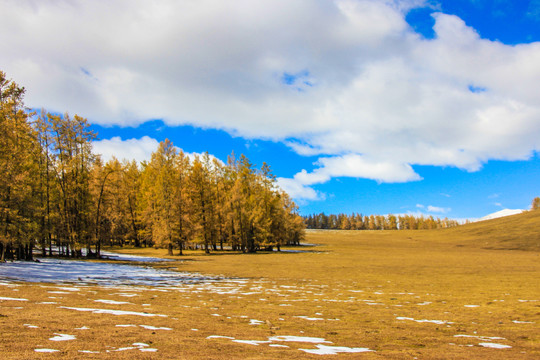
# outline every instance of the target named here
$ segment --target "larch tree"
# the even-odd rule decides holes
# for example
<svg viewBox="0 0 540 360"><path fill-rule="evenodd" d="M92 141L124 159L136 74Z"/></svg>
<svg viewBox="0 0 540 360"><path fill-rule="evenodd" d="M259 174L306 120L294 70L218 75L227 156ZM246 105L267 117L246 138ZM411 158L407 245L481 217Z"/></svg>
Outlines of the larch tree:
<svg viewBox="0 0 540 360"><path fill-rule="evenodd" d="M6 74L0 71L0 171L1 175L0 182L0 260L4 262L6 251L11 255L14 249L18 259L31 259L34 242L34 238L37 233L36 222L36 200L35 195L37 179L36 161L33 156L33 150L36 146L34 133L29 121L28 116L24 109L23 98L25 90L12 81L7 79Z"/></svg>

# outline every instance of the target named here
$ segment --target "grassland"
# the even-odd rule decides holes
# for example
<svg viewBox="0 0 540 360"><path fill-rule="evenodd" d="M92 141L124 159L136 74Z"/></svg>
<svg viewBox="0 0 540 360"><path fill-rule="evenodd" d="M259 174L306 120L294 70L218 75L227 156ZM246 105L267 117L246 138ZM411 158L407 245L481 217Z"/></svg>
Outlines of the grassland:
<svg viewBox="0 0 540 360"><path fill-rule="evenodd" d="M58 358L173 359L232 359L322 358L300 349L317 349L314 343L282 341L278 336L317 337L324 345L374 350L360 353L340 353L333 358L391 359L540 359L540 254L539 250L540 216L539 211L451 229L434 231L309 231L305 242L318 245L302 247L303 253L211 254L189 253L182 257L171 257L176 261L154 265L174 270L219 275L228 278L218 282L184 285L173 288L141 287L110 287L21 283L0 285L0 298L23 298L28 301L0 300L0 355L6 359ZM165 316L117 315L73 310L73 308L92 308L122 310ZM166 249L116 249L125 253L166 257ZM48 340L56 334L76 335L76 340L57 341ZM42 347L60 350L52 354L34 352ZM125 302L129 304L108 304L94 301L104 299ZM141 352L145 348L157 349L157 352ZM81 349L100 353L80 353Z"/></svg>

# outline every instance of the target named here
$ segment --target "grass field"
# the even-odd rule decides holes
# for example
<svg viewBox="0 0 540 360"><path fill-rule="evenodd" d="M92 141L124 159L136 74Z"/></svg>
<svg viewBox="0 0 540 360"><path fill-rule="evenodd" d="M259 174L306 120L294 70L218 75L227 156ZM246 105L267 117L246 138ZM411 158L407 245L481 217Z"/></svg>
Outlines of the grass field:
<svg viewBox="0 0 540 360"><path fill-rule="evenodd" d="M3 359L64 358L167 359L297 359L326 357L317 353L339 352L329 358L395 359L540 359L540 254L539 250L540 216L539 211L446 230L426 231L308 231L306 242L318 246L304 246L301 253L213 254L189 253L182 257L172 257L175 261L152 265L171 269L223 276L221 280L168 287L130 286L113 287L1 282L0 288L0 354ZM166 257L166 249L120 249L125 253ZM105 310L124 310L134 313L119 316ZM36 349L60 350L53 353L36 353ZM74 340L54 341L70 338L59 334L74 335Z"/></svg>

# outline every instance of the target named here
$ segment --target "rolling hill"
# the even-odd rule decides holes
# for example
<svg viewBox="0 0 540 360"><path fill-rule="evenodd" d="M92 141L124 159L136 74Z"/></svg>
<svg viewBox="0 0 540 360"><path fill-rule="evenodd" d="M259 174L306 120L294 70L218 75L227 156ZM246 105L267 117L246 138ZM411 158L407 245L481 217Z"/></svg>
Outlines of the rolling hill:
<svg viewBox="0 0 540 360"><path fill-rule="evenodd" d="M520 214L508 216L467 224L452 228L439 231L438 232L442 240L455 242L463 246L477 246L488 249L515 250L529 250L540 251L540 211L526 211Z"/></svg>

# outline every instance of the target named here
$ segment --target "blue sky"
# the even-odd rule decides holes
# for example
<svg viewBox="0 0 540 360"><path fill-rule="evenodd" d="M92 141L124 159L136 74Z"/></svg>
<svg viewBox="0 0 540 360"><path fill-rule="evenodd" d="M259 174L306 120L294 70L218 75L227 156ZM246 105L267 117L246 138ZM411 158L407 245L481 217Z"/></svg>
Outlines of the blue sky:
<svg viewBox="0 0 540 360"><path fill-rule="evenodd" d="M282 186L297 200L301 214L355 212L366 214L413 213L461 219L478 218L502 209L525 209L540 192L540 35L540 0L523 1L487 0L338 0L332 1L240 0L230 3L213 0L191 2L164 0L153 6L144 0L97 2L37 2L26 0L1 3L0 10L9 20L0 25L0 39L5 46L0 58L3 72L27 88L26 105L51 111L76 113L89 119L99 136L94 149L108 156L146 158L165 137L188 153L207 152L223 160L232 152L245 155L258 166L267 161Z"/></svg>

